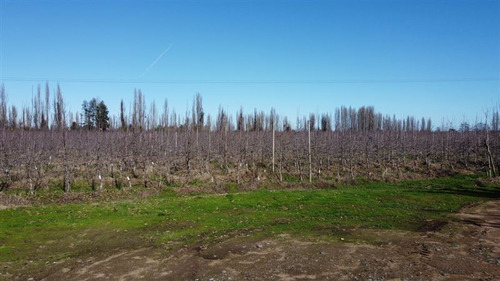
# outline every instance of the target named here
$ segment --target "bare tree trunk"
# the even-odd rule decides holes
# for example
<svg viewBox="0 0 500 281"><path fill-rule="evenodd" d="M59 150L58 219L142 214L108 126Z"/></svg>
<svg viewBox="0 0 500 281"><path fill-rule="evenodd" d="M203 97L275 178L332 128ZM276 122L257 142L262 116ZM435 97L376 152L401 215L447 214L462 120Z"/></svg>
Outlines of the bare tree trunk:
<svg viewBox="0 0 500 281"><path fill-rule="evenodd" d="M299 176L300 182L304 181L303 180L302 169L301 170L302 166L301 168L302 163L300 155L300 146L298 145L299 141L297 140L299 140L296 136L295 141L295 150L296 158L295 163L297 170L297 172Z"/></svg>
<svg viewBox="0 0 500 281"><path fill-rule="evenodd" d="M496 169L493 158L492 153L490 148L489 139L489 135L488 128L486 128L486 136L485 145L487 150L487 154L489 167L489 172L488 172L490 177L496 177L497 175Z"/></svg>
<svg viewBox="0 0 500 281"><path fill-rule="evenodd" d="M34 186L30 170L29 169L28 167L28 174L29 182L30 190L30 194L33 195L34 193Z"/></svg>
<svg viewBox="0 0 500 281"><path fill-rule="evenodd" d="M279 181L282 182L283 180L283 175L282 171L284 158L283 145L283 134L281 134L280 139L280 152L279 169L278 171L279 175Z"/></svg>
<svg viewBox="0 0 500 281"><path fill-rule="evenodd" d="M170 163L166 163L165 172L166 176L165 177L166 183L168 186L171 182L170 173Z"/></svg>
<svg viewBox="0 0 500 281"><path fill-rule="evenodd" d="M117 189L121 189L122 188L121 184L122 176L122 168L120 165L118 178L115 178L115 185Z"/></svg>
<svg viewBox="0 0 500 281"><path fill-rule="evenodd" d="M243 164L239 161L238 160L237 167L237 183L239 186L241 182L240 175L240 169L242 165Z"/></svg>
<svg viewBox="0 0 500 281"><path fill-rule="evenodd" d="M143 184L146 189L148 186L148 181L147 166L146 161L148 160L144 160L142 164L143 176Z"/></svg>
<svg viewBox="0 0 500 281"><path fill-rule="evenodd" d="M64 156L63 163L64 172L63 183L65 192L69 193L71 190L70 180L69 177L70 177L69 172L69 166L68 162L67 147L66 143L67 141L67 134L65 130L63 133L63 158Z"/></svg>
<svg viewBox="0 0 500 281"><path fill-rule="evenodd" d="M64 172L64 184L65 192L69 193L71 190L71 188L69 176L69 172L67 166L68 165L65 165Z"/></svg>

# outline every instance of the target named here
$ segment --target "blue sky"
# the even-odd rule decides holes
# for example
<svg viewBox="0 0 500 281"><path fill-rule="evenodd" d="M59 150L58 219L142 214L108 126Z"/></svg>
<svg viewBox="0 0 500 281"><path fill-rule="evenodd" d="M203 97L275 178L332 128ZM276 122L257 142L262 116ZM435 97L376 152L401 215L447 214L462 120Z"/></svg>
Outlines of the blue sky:
<svg viewBox="0 0 500 281"><path fill-rule="evenodd" d="M464 119L471 121L483 117L484 111L499 105L500 98L500 1L382 0L367 1L345 0L270 0L266 1L210 0L199 1L119 0L1 0L1 48L0 77L5 85L10 102L20 106L28 103L37 84L49 80L52 90L59 81L69 109L74 112L80 109L83 99L98 97L106 102L113 113L117 113L120 99L124 99L127 106L132 101L134 89L140 88L149 102L155 99L158 106L166 98L178 113L184 113L197 92L202 94L206 111L214 115L220 104L233 114L242 106L247 113L256 108L269 111L272 106L292 120L299 114L334 112L335 107L373 105L379 111L389 114L431 117L437 125L443 120L457 124Z"/></svg>

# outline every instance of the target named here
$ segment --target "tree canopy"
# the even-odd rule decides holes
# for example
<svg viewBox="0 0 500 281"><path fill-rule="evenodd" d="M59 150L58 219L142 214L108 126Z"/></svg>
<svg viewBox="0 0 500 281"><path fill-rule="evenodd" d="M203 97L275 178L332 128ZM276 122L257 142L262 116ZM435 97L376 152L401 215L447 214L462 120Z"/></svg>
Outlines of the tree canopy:
<svg viewBox="0 0 500 281"><path fill-rule="evenodd" d="M110 127L109 120L109 111L106 105L103 101L94 98L89 101L84 100L82 107L82 127L89 129L95 129L106 130Z"/></svg>

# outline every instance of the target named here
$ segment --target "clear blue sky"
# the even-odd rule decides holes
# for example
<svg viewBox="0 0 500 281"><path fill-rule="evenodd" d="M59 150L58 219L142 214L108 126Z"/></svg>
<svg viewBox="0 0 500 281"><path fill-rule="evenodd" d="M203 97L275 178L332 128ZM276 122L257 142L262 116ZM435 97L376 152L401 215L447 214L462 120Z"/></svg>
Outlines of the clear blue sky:
<svg viewBox="0 0 500 281"><path fill-rule="evenodd" d="M376 0L370 1L342 0L268 0L264 1L212 0L187 1L133 0L1 0L1 46L0 77L5 85L10 102L19 106L30 103L33 87L48 80L53 90L59 81L69 109L74 112L80 109L83 99L102 98L113 113L117 113L120 99L125 99L127 107L132 100L134 88L140 88L146 96L148 104L154 99L159 106L166 97L178 113L184 113L197 92L202 94L206 111L215 115L219 104L233 114L242 106L249 113L255 108L269 111L272 106L295 122L297 114L333 112L334 108L343 105L350 106L373 105L379 111L389 114L431 117L438 126L442 120L460 123L464 118L473 122L476 117L483 118L483 111L499 105L500 94L500 1L470 0Z"/></svg>

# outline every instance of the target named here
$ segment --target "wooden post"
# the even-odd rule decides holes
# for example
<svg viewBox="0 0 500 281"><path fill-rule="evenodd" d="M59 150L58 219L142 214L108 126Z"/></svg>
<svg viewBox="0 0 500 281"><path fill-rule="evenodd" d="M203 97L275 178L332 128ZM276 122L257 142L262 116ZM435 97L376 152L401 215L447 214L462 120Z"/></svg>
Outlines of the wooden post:
<svg viewBox="0 0 500 281"><path fill-rule="evenodd" d="M311 147L311 128L310 121L311 120L307 121L308 139L308 149L309 167L309 182L312 182L312 164Z"/></svg>
<svg viewBox="0 0 500 281"><path fill-rule="evenodd" d="M272 129L272 171L274 175L275 169L275 123L274 118L273 116Z"/></svg>

